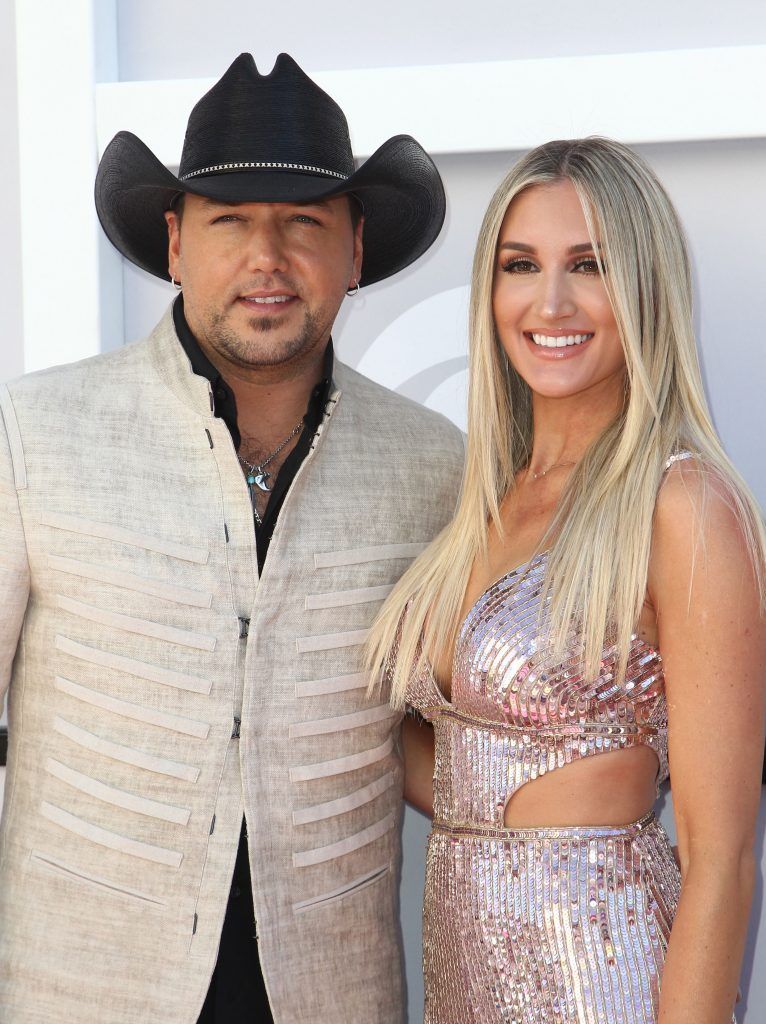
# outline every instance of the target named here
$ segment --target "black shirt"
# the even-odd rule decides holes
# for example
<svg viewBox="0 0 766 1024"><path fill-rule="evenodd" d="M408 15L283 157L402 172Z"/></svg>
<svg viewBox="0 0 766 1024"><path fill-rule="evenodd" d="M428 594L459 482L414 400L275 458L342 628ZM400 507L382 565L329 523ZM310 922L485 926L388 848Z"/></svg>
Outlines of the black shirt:
<svg viewBox="0 0 766 1024"><path fill-rule="evenodd" d="M198 1024L237 1024L250 1019L268 1024L272 1021L258 956L247 842L247 829L243 819L233 878L222 932L217 962ZM285 460L274 482L261 525L254 519L258 565L262 573L271 538L287 492L300 466L307 455L329 399L334 355L331 340L326 349L322 379L313 390L303 419L304 427L297 444ZM223 377L201 349L186 320L183 308L183 296L179 295L173 306L173 316L176 332L189 359L194 373L211 381L214 414L225 422L237 451L241 443L235 395Z"/></svg>

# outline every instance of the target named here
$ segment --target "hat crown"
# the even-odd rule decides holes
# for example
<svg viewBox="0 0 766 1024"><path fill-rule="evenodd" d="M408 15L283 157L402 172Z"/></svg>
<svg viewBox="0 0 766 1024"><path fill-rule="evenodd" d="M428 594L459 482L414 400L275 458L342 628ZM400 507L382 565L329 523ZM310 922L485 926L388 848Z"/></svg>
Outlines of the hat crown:
<svg viewBox="0 0 766 1024"><path fill-rule="evenodd" d="M308 77L289 55L280 53L270 74L261 76L251 54L244 53L237 57L223 76L196 104L189 116L179 171L179 176L204 174L232 164L262 165L276 164L297 168L317 168L345 177L354 173L354 165L347 122L338 104Z"/></svg>
<svg viewBox="0 0 766 1024"><path fill-rule="evenodd" d="M285 54L280 55L269 75L260 75L251 54L241 54L216 84L198 101L189 118L178 176L164 165L139 138L129 131L118 132L105 149L96 175L95 198L99 219L110 241L133 263L158 277L167 279L168 263L167 213L180 191L202 196L219 203L313 203L350 193L364 205L364 264L359 283L363 286L391 276L418 258L435 241L445 216L445 197L438 171L422 147L408 135L396 135L381 145L358 169L354 164L346 119L338 105Z"/></svg>

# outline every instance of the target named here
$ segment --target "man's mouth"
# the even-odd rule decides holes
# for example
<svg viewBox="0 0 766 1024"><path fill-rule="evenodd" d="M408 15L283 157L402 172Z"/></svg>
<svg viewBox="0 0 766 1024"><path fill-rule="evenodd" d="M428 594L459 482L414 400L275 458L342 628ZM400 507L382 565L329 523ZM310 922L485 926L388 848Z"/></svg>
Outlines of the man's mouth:
<svg viewBox="0 0 766 1024"><path fill-rule="evenodd" d="M297 297L293 294L287 293L278 293L280 294L260 295L246 295L240 296L240 300L248 304L263 306L283 305L289 303Z"/></svg>

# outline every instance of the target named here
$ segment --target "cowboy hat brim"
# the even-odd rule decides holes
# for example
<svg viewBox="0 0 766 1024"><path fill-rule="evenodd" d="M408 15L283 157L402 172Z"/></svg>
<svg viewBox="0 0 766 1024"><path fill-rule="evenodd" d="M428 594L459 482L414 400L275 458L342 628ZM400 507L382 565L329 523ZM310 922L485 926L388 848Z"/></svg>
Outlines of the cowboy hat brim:
<svg viewBox="0 0 766 1024"><path fill-rule="evenodd" d="M180 191L229 202L307 202L352 192L360 198L364 209L364 253L360 287L382 280L407 267L426 251L438 236L446 214L443 185L432 159L412 137L403 134L389 139L347 179L340 181L306 171L266 169L237 170L201 175L184 182L167 169L138 137L123 130L109 143L99 165L95 186L95 201L99 220L109 240L126 258L150 274L168 279L168 235L164 215Z"/></svg>

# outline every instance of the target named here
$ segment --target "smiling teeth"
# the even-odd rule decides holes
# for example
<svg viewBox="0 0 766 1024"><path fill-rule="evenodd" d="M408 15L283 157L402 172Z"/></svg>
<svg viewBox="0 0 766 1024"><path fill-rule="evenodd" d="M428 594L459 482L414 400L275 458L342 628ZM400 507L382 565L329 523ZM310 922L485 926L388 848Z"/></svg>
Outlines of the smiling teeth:
<svg viewBox="0 0 766 1024"><path fill-rule="evenodd" d="M580 334L555 337L542 334L532 334L531 337L535 344L542 347L559 348L581 344L585 341L590 339L593 335L589 333L587 334Z"/></svg>
<svg viewBox="0 0 766 1024"><path fill-rule="evenodd" d="M247 297L247 301L254 302L260 304L267 304L282 303L287 301L293 297L289 295L275 295L277 296L257 297Z"/></svg>

